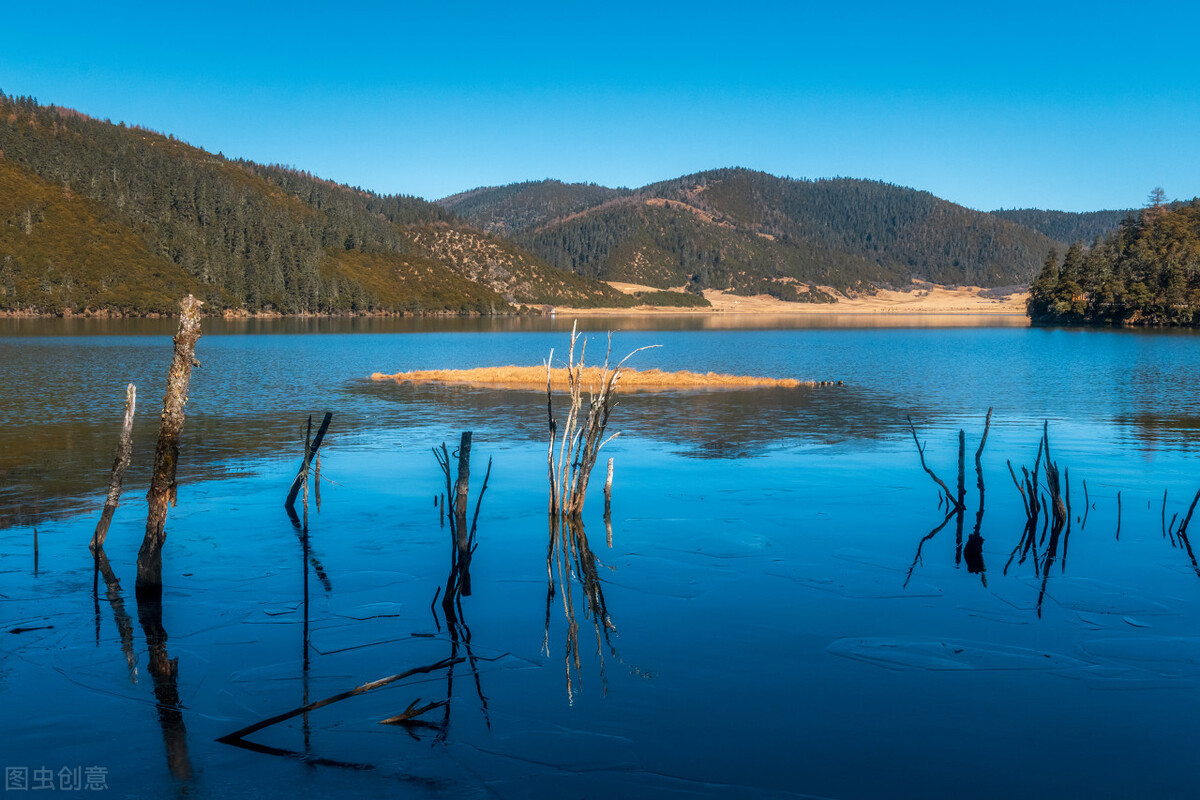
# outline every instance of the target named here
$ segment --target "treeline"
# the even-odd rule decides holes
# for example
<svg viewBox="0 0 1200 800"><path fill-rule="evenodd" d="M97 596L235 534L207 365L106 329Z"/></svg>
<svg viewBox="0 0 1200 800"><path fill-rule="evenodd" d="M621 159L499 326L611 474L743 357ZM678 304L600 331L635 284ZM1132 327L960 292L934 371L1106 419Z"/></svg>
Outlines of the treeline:
<svg viewBox="0 0 1200 800"><path fill-rule="evenodd" d="M521 304L553 302L593 305L626 300L608 287L561 273L530 254L508 245L502 261L470 275L459 265L472 259L445 260L418 243L418 230L462 228L460 248L484 248L487 237L462 225L447 209L412 196L379 194L333 183L295 169L230 160L149 130L97 120L75 112L0 93L0 158L12 168L5 174L8 224L0 238L8 243L0 254L0 310L74 311L103 309L135 314L164 311L163 298L185 283L195 286L211 310L236 309L252 312L306 313L387 312L499 312ZM85 258L70 242L108 236L122 242L121 258ZM75 211L69 214L47 200L47 184Z"/></svg>
<svg viewBox="0 0 1200 800"><path fill-rule="evenodd" d="M1079 241L1091 242L1098 238L1103 238L1116 229L1132 210L1105 210L1090 212L1068 212L1028 208L1024 209L1000 209L989 212L993 215L1035 230L1065 245Z"/></svg>
<svg viewBox="0 0 1200 800"><path fill-rule="evenodd" d="M1031 285L1027 311L1034 322L1068 324L1200 325L1200 199L1168 208L1160 199L1139 213L1130 214L1115 232L1087 248L1081 241L1071 245L1060 261L1056 251L1051 251L1038 278Z"/></svg>

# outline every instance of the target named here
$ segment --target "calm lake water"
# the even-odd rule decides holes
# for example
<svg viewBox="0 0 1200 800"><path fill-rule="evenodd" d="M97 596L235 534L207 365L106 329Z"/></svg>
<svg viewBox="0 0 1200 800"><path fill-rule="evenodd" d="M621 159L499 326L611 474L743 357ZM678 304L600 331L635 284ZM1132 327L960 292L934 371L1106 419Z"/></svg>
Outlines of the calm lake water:
<svg viewBox="0 0 1200 800"><path fill-rule="evenodd" d="M198 346L180 464L178 504L168 515L162 610L138 607L132 591L156 427L171 351L172 321L0 320L0 766L26 771L29 786L103 780L110 796L372 796L535 797L786 796L831 798L1196 797L1200 783L1192 746L1200 723L1200 571L1176 531L1200 485L1200 336L1190 332L1029 329L1021 319L840 318L766 320L585 318L589 360L602 354L604 331L612 329L615 354L656 343L633 366L845 381L842 387L624 395L609 428L623 433L601 453L616 460L610 547L599 475L583 516L592 562L548 574L545 396L534 392L370 382L370 372L537 363L565 355L570 319L208 322ZM450 621L437 600L450 568L451 538L433 502L445 482L430 449L473 430L472 505L492 459L471 568L472 590ZM1055 463L1069 471L1071 531L1064 541L1035 532L1033 552L1021 553L1026 508L1007 467L1033 469L1045 421ZM105 549L120 590L98 577L87 546L102 503L128 381L139 386L134 462ZM305 421L334 412L322 455L321 509L310 508L307 545L281 506L300 461ZM466 660L297 715L246 737L241 748L215 740L253 723L453 655ZM906 418L912 415L930 467L952 487L957 483L958 430L966 430L966 512L948 518L937 487L921 468ZM989 406L995 409L982 460L983 516L973 461ZM414 704L439 704L406 726L377 724Z"/></svg>

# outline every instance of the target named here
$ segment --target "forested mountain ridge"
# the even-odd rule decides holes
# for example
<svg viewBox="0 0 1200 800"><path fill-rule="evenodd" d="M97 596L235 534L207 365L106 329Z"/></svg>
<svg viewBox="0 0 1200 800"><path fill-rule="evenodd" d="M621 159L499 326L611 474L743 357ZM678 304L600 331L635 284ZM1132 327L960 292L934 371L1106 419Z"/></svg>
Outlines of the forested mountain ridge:
<svg viewBox="0 0 1200 800"><path fill-rule="evenodd" d="M1089 212L1069 212L1027 208L1023 209L1000 209L989 212L993 215L1038 231L1066 246L1078 241L1091 242L1098 238L1103 238L1118 228L1132 210L1105 210Z"/></svg>
<svg viewBox="0 0 1200 800"><path fill-rule="evenodd" d="M531 181L496 187L482 187L443 198L437 203L473 225L486 231L509 235L532 229L614 200L630 196L633 192L627 189L616 189L585 183L568 184L556 180L547 179L539 181Z"/></svg>
<svg viewBox="0 0 1200 800"><path fill-rule="evenodd" d="M880 182L848 179L794 180L736 167L693 174L632 190L578 190L557 206L545 182L479 189L441 202L477 225L498 219L521 245L558 267L605 280L626 280L658 286L729 289L741 293L764 291L791 299L825 299L806 287L822 284L845 290L868 290L871 285L907 285L915 278L939 283L996 286L1028 283L1054 240L1022 225L942 200L931 194ZM577 208L590 198L592 207Z"/></svg>
<svg viewBox="0 0 1200 800"><path fill-rule="evenodd" d="M211 311L242 310L255 313L464 312L494 313L521 304L552 302L589 305L629 302L606 286L559 271L515 246L504 244L504 271L524 276L520 281L475 282L481 271L423 248L430 228L461 231L460 246L482 246L487 237L468 229L439 205L403 195L386 196L333 183L294 169L230 160L151 131L92 119L76 112L0 94L0 161L6 165L0 280L0 310L46 312L101 310L140 314L167 311L162 304L185 284L205 298ZM100 279L96 259L87 260L67 243L103 234L123 241L123 254L107 267L141 275L135 280ZM49 213L48 186L72 201L77 214ZM38 243L23 241L36 227L23 222L38 217ZM58 230L59 225L82 226L82 230Z"/></svg>
<svg viewBox="0 0 1200 800"><path fill-rule="evenodd" d="M1200 325L1200 198L1187 203L1157 203L1127 217L1120 227L1103 241L1088 249L1081 241L1070 246L1060 261L1056 251L1051 251L1038 278L1031 284L1028 311L1034 322L1145 325Z"/></svg>

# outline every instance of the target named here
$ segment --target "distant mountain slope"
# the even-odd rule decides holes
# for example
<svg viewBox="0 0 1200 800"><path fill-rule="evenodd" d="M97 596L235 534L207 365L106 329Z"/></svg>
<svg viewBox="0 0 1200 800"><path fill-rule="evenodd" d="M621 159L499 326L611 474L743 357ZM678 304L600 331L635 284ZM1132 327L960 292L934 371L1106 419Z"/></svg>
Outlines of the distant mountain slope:
<svg viewBox="0 0 1200 800"><path fill-rule="evenodd" d="M515 241L558 267L605 280L624 280L658 286L689 284L693 289L720 288L742 293L768 291L794 300L815 298L805 285L824 284L847 290L885 284L906 285L916 278L940 283L997 286L1029 282L1055 240L1019 224L944 201L928 193L878 182L846 179L801 181L735 168L709 171L643 187L630 194L609 198L515 234ZM521 204L520 197L542 190L525 183L496 190L477 190L472 211L478 218L494 213L485 203L487 197L503 198L504 207Z"/></svg>
<svg viewBox="0 0 1200 800"><path fill-rule="evenodd" d="M1096 239L1105 237L1117 229L1132 210L1106 210L1090 212L1068 212L1028 208L1030 209L1002 209L990 212L991 214L1037 231L1065 245L1080 241L1090 244Z"/></svg>
<svg viewBox="0 0 1200 800"><path fill-rule="evenodd" d="M808 284L840 282L842 276L853 273L859 281L880 281L885 277L875 264L851 255L798 242L783 242L713 221L693 207L660 198L646 198L602 207L517 237L518 242L560 267L603 280L623 281L663 288L686 286L696 291L707 288L726 289L742 294L771 294L786 300L830 300Z"/></svg>
<svg viewBox="0 0 1200 800"><path fill-rule="evenodd" d="M100 268L66 245L83 234L76 215L52 214L32 267L27 243L0 249L0 259L22 257L21 275L53 263L71 290L0 296L0 309L16 309L18 301L39 312L106 308L140 314L160 310L162 296L177 296L181 273L212 308L291 313L397 312L492 312L510 309L509 303L549 302L594 305L616 295L608 287L558 271L514 245L505 245L504 270L524 277L511 286L502 282L475 283L480 272L463 265L471 259L439 257L416 231L438 225L463 227L460 245L484 247L486 237L469 231L441 206L408 196L385 196L333 183L293 169L232 161L153 132L95 120L76 112L0 94L0 159L41 180L37 191L27 178L5 200L18 218L36 211L46 185L88 201L90 213L103 221L108 231L158 265L158 272L142 274L129 258L111 259L121 291L102 290L89 277ZM556 294L556 287L570 287L564 296ZM472 259L487 261L481 252Z"/></svg>
<svg viewBox="0 0 1200 800"><path fill-rule="evenodd" d="M473 225L486 231L512 235L632 194L629 189L614 189L593 184L567 184L560 181L548 180L532 181L497 187L483 187L440 199L437 203Z"/></svg>

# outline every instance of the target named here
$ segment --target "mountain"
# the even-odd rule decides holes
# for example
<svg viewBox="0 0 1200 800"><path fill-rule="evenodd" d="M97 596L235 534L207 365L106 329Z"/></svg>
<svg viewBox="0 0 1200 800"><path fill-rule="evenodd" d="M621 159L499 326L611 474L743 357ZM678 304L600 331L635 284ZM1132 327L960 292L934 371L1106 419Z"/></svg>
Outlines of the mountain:
<svg viewBox="0 0 1200 800"><path fill-rule="evenodd" d="M1130 210L1106 210L1090 212L1068 212L1028 208L991 211L992 215L1035 230L1066 246L1079 241L1090 243L1109 234L1117 229L1125 218L1134 212Z"/></svg>
<svg viewBox="0 0 1200 800"><path fill-rule="evenodd" d="M437 200L437 204L485 231L510 235L541 226L610 201L630 196L632 192L627 189L614 189L591 183L568 184L555 180L546 179L494 187L483 187Z"/></svg>
<svg viewBox="0 0 1200 800"><path fill-rule="evenodd" d="M470 228L442 207L414 197L378 194L330 182L294 169L227 159L155 132L94 119L74 111L0 94L0 223L0 310L47 312L102 310L133 314L171 311L183 291L202 295L211 310L295 313L422 312L491 313L529 304L630 305L636 301L602 283L562 271L517 246Z"/></svg>
<svg viewBox="0 0 1200 800"><path fill-rule="evenodd" d="M1155 204L1127 217L1120 227L1090 249L1079 243L1072 244L1061 260L1052 252L1030 290L1028 313L1035 322L1058 324L1200 325L1200 197L1188 203Z"/></svg>
<svg viewBox="0 0 1200 800"><path fill-rule="evenodd" d="M924 192L879 182L853 179L793 180L735 167L698 173L628 191L541 182L475 190L440 202L475 225L502 225L519 244L554 265L592 278L627 281L661 287L717 288L742 293L766 292L791 300L828 300L816 285L862 291L878 285L908 285L914 278L949 284L1001 286L1028 282L1056 240L1013 221L962 207Z"/></svg>

